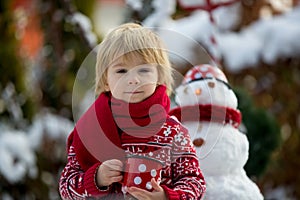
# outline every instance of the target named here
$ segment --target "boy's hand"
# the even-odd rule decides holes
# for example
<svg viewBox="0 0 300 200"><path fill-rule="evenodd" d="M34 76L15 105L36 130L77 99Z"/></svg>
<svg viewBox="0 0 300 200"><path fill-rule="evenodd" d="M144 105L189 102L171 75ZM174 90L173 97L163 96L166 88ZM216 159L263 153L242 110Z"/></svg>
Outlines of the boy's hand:
<svg viewBox="0 0 300 200"><path fill-rule="evenodd" d="M150 192L146 190L135 187L132 187L128 188L128 192L137 199L140 200L167 200L166 194L165 193L163 189L159 184L160 183L156 182L154 178L152 178L151 181L152 186L154 190L151 192Z"/></svg>
<svg viewBox="0 0 300 200"><path fill-rule="evenodd" d="M121 181L123 178L122 174L123 164L120 160L114 159L110 160L108 160L102 163L98 169L96 176L97 185L100 187L107 186L111 185L112 183Z"/></svg>

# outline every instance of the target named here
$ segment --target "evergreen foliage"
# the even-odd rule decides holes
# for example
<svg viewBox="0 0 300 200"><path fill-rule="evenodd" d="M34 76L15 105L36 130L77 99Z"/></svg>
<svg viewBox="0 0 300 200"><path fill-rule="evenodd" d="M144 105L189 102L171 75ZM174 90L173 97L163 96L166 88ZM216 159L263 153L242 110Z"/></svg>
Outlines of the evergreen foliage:
<svg viewBox="0 0 300 200"><path fill-rule="evenodd" d="M245 166L245 170L250 177L259 177L265 172L271 158L272 154L278 147L280 143L280 131L279 126L277 122L274 117L270 115L267 111L261 108L256 107L253 103L253 101L248 93L247 93L242 89L236 89L235 92L238 98L238 107L242 113L242 121L246 129L246 135L249 141L249 157L248 161Z"/></svg>

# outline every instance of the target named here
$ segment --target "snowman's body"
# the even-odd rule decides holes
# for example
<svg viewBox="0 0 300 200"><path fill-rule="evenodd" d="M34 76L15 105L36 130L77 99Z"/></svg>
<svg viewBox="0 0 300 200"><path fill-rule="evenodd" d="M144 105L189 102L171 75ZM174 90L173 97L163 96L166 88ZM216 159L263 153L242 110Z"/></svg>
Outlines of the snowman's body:
<svg viewBox="0 0 300 200"><path fill-rule="evenodd" d="M197 81L188 80L191 76L187 74L183 84L176 89L175 101L179 104L181 110L181 121L189 130L192 140L195 141L200 138L204 140L204 144L200 146L195 145L200 164L200 166L206 180L207 188L205 199L212 200L216 199L245 200L258 200L263 198L256 184L249 179L245 172L244 167L248 159L248 155L249 145L247 137L237 129L238 124L232 119L223 122L219 122L204 120L184 120L188 114L184 112L185 106L208 105L212 106L211 112L212 118L218 111L217 107L226 108L235 113L240 113L237 109L237 99L234 93L228 85L225 75L219 70L216 71L222 74L210 74L206 69L212 66L204 65L198 68L200 75L192 74L194 79L196 75ZM197 109L192 109L192 112L199 112ZM202 75L201 70L205 71ZM226 118L224 113L224 119Z"/></svg>

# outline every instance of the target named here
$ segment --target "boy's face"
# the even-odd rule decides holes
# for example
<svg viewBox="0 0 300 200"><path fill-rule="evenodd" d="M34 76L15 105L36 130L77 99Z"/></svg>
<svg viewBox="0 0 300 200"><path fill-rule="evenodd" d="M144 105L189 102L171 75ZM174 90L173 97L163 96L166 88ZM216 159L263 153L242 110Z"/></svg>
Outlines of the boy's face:
<svg viewBox="0 0 300 200"><path fill-rule="evenodd" d="M140 102L147 98L153 94L156 88L158 81L158 73L156 65L152 64L146 64L142 59L137 56L135 60L131 62L124 62L121 58L108 67L107 74L107 79L106 90L111 92L113 97L117 99L125 101L129 103L135 103Z"/></svg>

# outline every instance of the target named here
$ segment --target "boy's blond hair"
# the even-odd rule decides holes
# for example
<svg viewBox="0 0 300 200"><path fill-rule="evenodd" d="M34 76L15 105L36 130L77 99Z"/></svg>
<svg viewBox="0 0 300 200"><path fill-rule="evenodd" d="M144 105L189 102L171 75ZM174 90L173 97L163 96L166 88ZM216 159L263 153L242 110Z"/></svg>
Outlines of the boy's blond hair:
<svg viewBox="0 0 300 200"><path fill-rule="evenodd" d="M145 63L156 64L159 76L158 79L159 84L164 84L167 88L167 92L169 95L171 94L173 81L171 64L170 63L167 52L162 42L158 36L153 32L149 29L145 28L138 24L132 23L127 23L120 26L113 30L107 35L99 46L97 57L96 70L96 74L95 93L97 96L101 93L105 91L105 85L107 82L107 68L115 61L119 58L123 58L125 62L129 62L137 56L141 56Z"/></svg>

